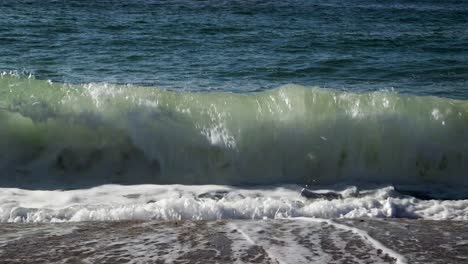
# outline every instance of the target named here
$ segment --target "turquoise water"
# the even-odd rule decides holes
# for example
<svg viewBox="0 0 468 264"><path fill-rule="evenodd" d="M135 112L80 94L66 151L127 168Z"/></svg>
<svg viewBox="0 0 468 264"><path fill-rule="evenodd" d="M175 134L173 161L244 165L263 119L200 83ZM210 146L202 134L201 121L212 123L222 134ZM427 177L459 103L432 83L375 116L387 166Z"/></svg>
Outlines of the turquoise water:
<svg viewBox="0 0 468 264"><path fill-rule="evenodd" d="M464 99L468 98L468 3L464 1L339 1L327 0L293 1L102 1L7 1L0 2L0 70L34 73L36 78L65 83L106 82L124 84L140 84L178 90L223 90L239 92L263 90L291 83L353 91L373 91L385 89L394 89L399 92L420 95L432 95Z"/></svg>
<svg viewBox="0 0 468 264"><path fill-rule="evenodd" d="M69 1L1 1L0 6L0 158L0 186L32 188L69 188L113 183L126 184L221 184L242 185L359 183L468 186L468 3L464 1L243 1L104 1L95 2Z"/></svg>

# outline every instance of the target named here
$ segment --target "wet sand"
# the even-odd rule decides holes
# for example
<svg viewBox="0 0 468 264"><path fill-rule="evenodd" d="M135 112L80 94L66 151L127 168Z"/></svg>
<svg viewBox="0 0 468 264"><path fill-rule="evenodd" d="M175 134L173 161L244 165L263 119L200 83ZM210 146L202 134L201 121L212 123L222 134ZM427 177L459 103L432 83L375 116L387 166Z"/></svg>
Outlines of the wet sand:
<svg viewBox="0 0 468 264"><path fill-rule="evenodd" d="M286 220L231 220L209 221L172 221L168 222L154 221L88 222L46 224L0 224L0 263L192 263L396 263L399 254L409 263L468 263L468 224L463 221L440 221L397 219L340 219L329 222L298 219ZM380 242L380 246L372 240Z"/></svg>

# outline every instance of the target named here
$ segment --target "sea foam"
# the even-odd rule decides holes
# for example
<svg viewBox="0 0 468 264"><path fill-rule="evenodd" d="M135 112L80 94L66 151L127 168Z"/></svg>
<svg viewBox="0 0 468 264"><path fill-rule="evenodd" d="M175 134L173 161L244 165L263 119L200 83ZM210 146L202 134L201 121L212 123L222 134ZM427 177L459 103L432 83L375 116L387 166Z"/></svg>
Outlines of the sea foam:
<svg viewBox="0 0 468 264"><path fill-rule="evenodd" d="M342 198L332 199L323 198L309 199L300 195L301 186L291 185L257 188L241 188L212 185L191 186L185 185L139 185L135 186L106 185L87 189L60 191L37 191L9 188L0 188L0 222L57 222L80 221L129 220L205 220L228 219L272 219L296 217L330 218L360 218L364 217L381 218L416 218L442 220L468 220L468 200L425 200L398 193L393 186L359 189L355 186L341 187L333 186L327 189L315 189L314 192L336 192Z"/></svg>

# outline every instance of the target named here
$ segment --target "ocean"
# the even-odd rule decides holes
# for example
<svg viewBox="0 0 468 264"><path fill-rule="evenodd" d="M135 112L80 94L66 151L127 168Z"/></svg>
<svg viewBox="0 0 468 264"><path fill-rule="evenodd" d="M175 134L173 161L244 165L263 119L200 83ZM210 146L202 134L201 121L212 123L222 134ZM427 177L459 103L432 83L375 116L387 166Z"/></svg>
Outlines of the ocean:
<svg viewBox="0 0 468 264"><path fill-rule="evenodd" d="M293 1L10 1L0 1L0 222L54 222L104 220L172 220L263 219L297 217L343 218L371 217L418 218L438 220L468 220L468 3L464 1Z"/></svg>

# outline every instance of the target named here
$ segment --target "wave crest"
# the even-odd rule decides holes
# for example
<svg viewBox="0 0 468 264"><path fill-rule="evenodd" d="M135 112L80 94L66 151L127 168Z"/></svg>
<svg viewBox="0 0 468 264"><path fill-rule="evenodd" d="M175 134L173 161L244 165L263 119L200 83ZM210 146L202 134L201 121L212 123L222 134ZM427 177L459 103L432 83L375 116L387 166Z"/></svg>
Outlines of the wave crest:
<svg viewBox="0 0 468 264"><path fill-rule="evenodd" d="M318 88L289 85L262 92L241 94L217 92L204 93L172 92L152 87L122 86L106 84L87 84L83 85L61 84L15 76L4 75L0 80L0 183L4 186L36 187L92 185L110 183L253 184L303 183L326 184L341 182L362 182L404 184L420 183L466 185L468 181L466 176L468 160L468 102L444 98L409 96L386 91L367 93L352 93Z"/></svg>

